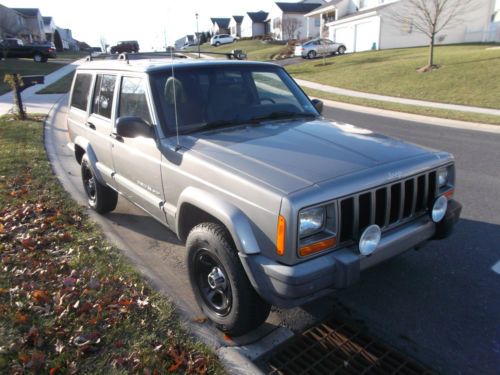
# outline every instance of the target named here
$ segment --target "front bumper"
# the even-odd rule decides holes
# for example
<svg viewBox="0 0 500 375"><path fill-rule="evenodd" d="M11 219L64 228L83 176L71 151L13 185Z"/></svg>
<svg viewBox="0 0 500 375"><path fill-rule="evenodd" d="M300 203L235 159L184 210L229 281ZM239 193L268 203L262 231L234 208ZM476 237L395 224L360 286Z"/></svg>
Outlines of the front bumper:
<svg viewBox="0 0 500 375"><path fill-rule="evenodd" d="M438 225L431 221L427 215L390 231L384 233L377 249L374 253L366 257L360 255L356 245L341 249L293 266L289 266L278 263L260 254L252 255L240 254L240 258L251 283L263 299L276 306L286 308L302 305L330 293L336 289L345 288L352 285L359 279L361 271L394 257L406 251L417 247L430 239L441 239L450 235L454 226L458 220L461 210L461 205L454 200L450 200L445 218Z"/></svg>

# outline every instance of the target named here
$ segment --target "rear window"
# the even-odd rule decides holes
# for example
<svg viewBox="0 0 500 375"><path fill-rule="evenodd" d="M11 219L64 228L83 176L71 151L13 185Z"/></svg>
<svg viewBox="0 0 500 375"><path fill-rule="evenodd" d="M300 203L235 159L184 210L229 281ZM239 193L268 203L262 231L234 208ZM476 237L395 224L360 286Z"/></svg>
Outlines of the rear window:
<svg viewBox="0 0 500 375"><path fill-rule="evenodd" d="M71 106L82 110L86 111L88 102L90 88L92 80L92 74L77 74L75 81L73 92L71 100Z"/></svg>

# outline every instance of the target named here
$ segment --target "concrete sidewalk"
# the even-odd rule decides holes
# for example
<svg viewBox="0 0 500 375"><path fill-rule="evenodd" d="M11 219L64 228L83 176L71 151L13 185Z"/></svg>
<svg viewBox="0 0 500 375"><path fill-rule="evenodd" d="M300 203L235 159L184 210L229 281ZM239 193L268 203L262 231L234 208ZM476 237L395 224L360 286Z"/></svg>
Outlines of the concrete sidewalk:
<svg viewBox="0 0 500 375"><path fill-rule="evenodd" d="M434 108L448 110L458 111L481 114L500 116L500 109L493 109L478 107L460 105L441 103L419 100L394 97L376 94L367 93L351 90L330 86L305 80L294 78L297 83L301 86L330 93L354 97L402 104Z"/></svg>
<svg viewBox="0 0 500 375"><path fill-rule="evenodd" d="M42 85L35 85L23 91L22 94L23 103L28 113L35 113L48 114L55 103L59 101L65 94L35 94L39 91L55 82L67 74L71 73L79 65L85 60L81 59L73 62L45 76L45 83ZM14 103L13 93L10 92L0 96L0 115L11 113L13 109Z"/></svg>

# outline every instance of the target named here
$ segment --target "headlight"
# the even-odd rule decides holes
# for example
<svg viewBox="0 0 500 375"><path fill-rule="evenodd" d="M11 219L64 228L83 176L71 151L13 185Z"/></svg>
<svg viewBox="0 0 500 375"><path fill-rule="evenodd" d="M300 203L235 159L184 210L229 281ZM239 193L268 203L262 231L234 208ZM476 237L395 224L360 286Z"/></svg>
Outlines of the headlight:
<svg viewBox="0 0 500 375"><path fill-rule="evenodd" d="M438 171L438 182L439 188L445 187L448 183L449 176L448 173L448 168L445 168Z"/></svg>
<svg viewBox="0 0 500 375"><path fill-rule="evenodd" d="M325 207L315 207L317 208L312 208L301 211L299 215L299 237L303 238L318 232L323 228L325 221Z"/></svg>

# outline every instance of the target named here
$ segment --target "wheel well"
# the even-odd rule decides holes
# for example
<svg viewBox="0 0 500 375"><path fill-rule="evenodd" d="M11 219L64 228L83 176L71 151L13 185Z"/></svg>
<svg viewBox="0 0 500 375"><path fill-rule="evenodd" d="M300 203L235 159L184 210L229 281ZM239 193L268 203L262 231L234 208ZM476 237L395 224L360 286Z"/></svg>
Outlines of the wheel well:
<svg viewBox="0 0 500 375"><path fill-rule="evenodd" d="M74 149L75 157L78 163L81 164L81 160L82 160L84 153L85 155L85 150L81 147L80 146L75 144Z"/></svg>
<svg viewBox="0 0 500 375"><path fill-rule="evenodd" d="M178 234L181 240L185 241L191 230L193 228L197 225L206 222L211 222L219 224L227 229L227 227L219 220L205 211L189 203L185 203L181 206L179 215L180 217L178 227ZM232 238L231 235L228 236L232 239Z"/></svg>

